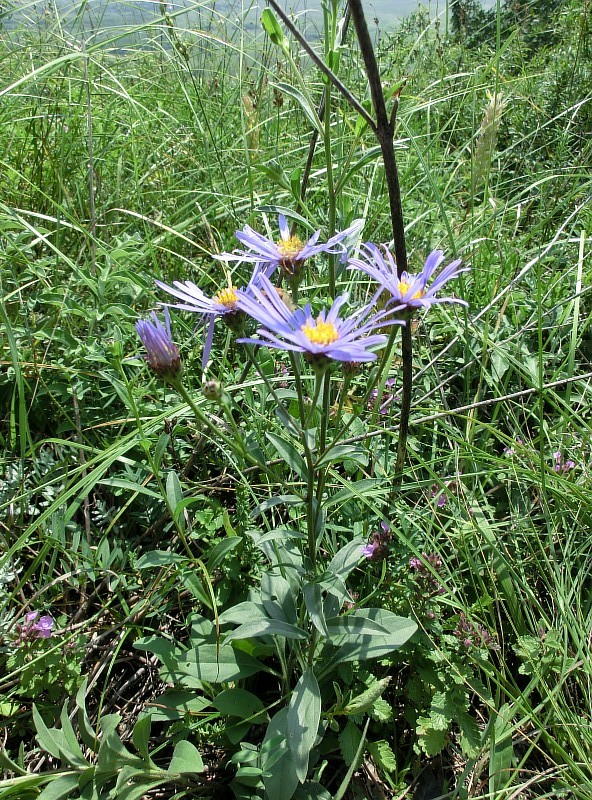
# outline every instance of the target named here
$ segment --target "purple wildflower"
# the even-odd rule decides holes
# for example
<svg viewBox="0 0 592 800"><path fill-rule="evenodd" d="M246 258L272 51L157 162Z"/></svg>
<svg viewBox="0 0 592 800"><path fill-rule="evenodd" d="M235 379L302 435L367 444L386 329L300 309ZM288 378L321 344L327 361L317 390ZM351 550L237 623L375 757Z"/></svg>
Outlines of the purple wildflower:
<svg viewBox="0 0 592 800"><path fill-rule="evenodd" d="M369 560L373 558L378 545L375 541L368 543L362 547L361 552L362 555Z"/></svg>
<svg viewBox="0 0 592 800"><path fill-rule="evenodd" d="M495 637L483 626L473 623L464 612L460 612L458 622L452 634L459 639L465 648L469 648L474 644L479 647L482 647L498 651L500 647Z"/></svg>
<svg viewBox="0 0 592 800"><path fill-rule="evenodd" d="M181 363L179 350L172 340L168 309L165 308L165 322L164 326L157 317L156 313L152 312L152 320L137 320L135 328L146 350L145 359L149 366L160 378L174 378L179 375L181 368Z"/></svg>
<svg viewBox="0 0 592 800"><path fill-rule="evenodd" d="M348 319L341 319L337 314L348 299L347 292L337 298L327 312L323 311L314 320L309 303L304 309L290 310L281 299L268 279L262 274L256 286L252 286L252 294L254 298L241 295L238 301L239 307L263 326L256 331L261 339L245 338L237 341L259 345L264 344L270 347L304 353L310 360L321 358L350 362L365 362L375 360L377 355L371 350L385 344L387 339L385 335L372 333L376 328L381 326L384 314L368 318L375 306L371 303L355 312ZM388 324L394 324L392 319Z"/></svg>
<svg viewBox="0 0 592 800"><path fill-rule="evenodd" d="M504 448L503 452L506 457L511 457L515 455L516 454L516 450L514 446L508 446ZM515 441L517 445L522 445L523 443L522 439L520 437L516 437Z"/></svg>
<svg viewBox="0 0 592 800"><path fill-rule="evenodd" d="M324 244L317 244L320 234L320 229L305 243L296 235L292 235L285 215L279 214L280 237L277 243L253 230L250 226L245 225L242 231L237 231L236 237L246 250L236 250L232 253L223 253L215 257L224 260L241 260L263 266L268 278L278 266L288 278L297 276L305 260L320 253L347 254L346 240L358 234L361 226L359 220L345 230L334 235Z"/></svg>
<svg viewBox="0 0 592 800"><path fill-rule="evenodd" d="M429 308L433 303L452 302L468 305L464 300L452 297L435 298L436 293L450 280L457 277L461 272L469 271L468 267L460 268L461 260L455 260L443 268L428 287L428 282L444 259L444 252L435 249L427 258L422 272L417 275L411 275L404 271L399 278L394 257L387 247L383 244L384 256L379 247L371 243L367 243L360 248L365 258L349 258L349 269L359 269L371 277L378 283L382 290L386 290L392 297L386 303L393 311L402 309L411 310L421 307Z"/></svg>
<svg viewBox="0 0 592 800"><path fill-rule="evenodd" d="M361 554L369 560L376 561L381 561L388 556L389 549L388 544L391 537L390 530L390 525L382 520L379 530L374 532L372 540L362 547Z"/></svg>
<svg viewBox="0 0 592 800"><path fill-rule="evenodd" d="M565 475L566 474L575 468L576 464L573 460L564 460L561 451L556 451L553 455L555 462L554 471Z"/></svg>
<svg viewBox="0 0 592 800"><path fill-rule="evenodd" d="M377 406L378 400L378 387L372 390L368 399L368 406L369 410L373 411L377 410L380 415L386 415L391 405L399 399L398 395L394 395L391 391L396 382L395 378L390 378L386 380L379 407Z"/></svg>
<svg viewBox="0 0 592 800"><path fill-rule="evenodd" d="M18 635L18 641L21 643L41 638L47 639L51 637L54 626L54 621L52 617L48 615L43 615L39 617L39 611L33 611L26 614L24 623L15 627Z"/></svg>
<svg viewBox="0 0 592 800"><path fill-rule="evenodd" d="M202 358L202 367L205 369L212 348L215 320L221 317L228 327L236 331L241 331L244 316L238 306L238 299L244 295L249 297L253 283L261 273L261 268L257 265L246 289L241 289L231 285L222 289L210 299L197 285L190 281L182 282L173 280L173 287L159 281L155 281L157 286L183 302L170 305L176 308L200 314L206 323L207 327Z"/></svg>

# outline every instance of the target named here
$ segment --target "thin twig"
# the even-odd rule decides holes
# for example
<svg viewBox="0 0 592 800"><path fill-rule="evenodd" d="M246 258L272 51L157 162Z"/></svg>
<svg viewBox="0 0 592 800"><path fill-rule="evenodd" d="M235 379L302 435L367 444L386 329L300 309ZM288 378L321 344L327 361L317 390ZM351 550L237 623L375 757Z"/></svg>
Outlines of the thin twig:
<svg viewBox="0 0 592 800"><path fill-rule="evenodd" d="M325 74L353 108L360 114L374 131L376 131L376 123L368 112L363 106L351 93L335 74L322 60L308 43L288 16L275 0L268 0L269 4L277 14L307 54L319 69Z"/></svg>

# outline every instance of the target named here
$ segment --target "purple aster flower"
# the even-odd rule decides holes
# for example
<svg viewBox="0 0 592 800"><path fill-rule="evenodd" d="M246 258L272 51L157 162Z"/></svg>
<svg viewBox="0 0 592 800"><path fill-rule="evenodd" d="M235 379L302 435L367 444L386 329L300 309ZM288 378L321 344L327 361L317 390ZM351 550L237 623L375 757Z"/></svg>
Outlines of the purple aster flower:
<svg viewBox="0 0 592 800"><path fill-rule="evenodd" d="M384 256L379 247L371 243L367 243L360 248L365 258L349 258L349 269L358 269L366 273L378 283L382 290L386 290L392 296L386 303L393 310L411 310L421 307L429 308L433 303L452 302L468 305L465 301L452 297L436 298L436 293L450 280L457 277L461 272L469 271L468 267L460 268L461 260L456 260L444 267L428 286L428 283L444 259L443 251L435 250L427 257L422 272L417 275L411 275L404 271L399 278L393 254L383 244Z"/></svg>
<svg viewBox="0 0 592 800"><path fill-rule="evenodd" d="M348 299L347 292L337 298L327 312L323 311L314 320L310 305L292 311L284 303L269 280L262 274L256 286L252 286L253 298L242 295L238 300L239 307L263 326L256 331L262 339L239 339L240 342L260 345L303 353L311 359L324 357L335 360L349 362L365 362L375 360L377 355L371 350L385 344L388 339L385 335L372 333L383 324L384 313L368 318L374 307L373 303L363 307L346 319L339 318L338 313ZM395 321L389 319L389 326Z"/></svg>
<svg viewBox="0 0 592 800"><path fill-rule="evenodd" d="M182 282L173 280L173 287L158 280L154 281L157 286L183 302L170 305L175 308L201 314L207 326L201 365L205 369L210 353L213 340L215 320L221 317L229 328L235 331L241 331L244 315L238 307L238 298L244 295L250 295L253 283L262 273L261 267L257 264L247 287L243 289L231 285L222 289L210 299L197 285L190 281Z"/></svg>
<svg viewBox="0 0 592 800"><path fill-rule="evenodd" d="M172 340L168 309L165 307L165 322L164 326L153 311L151 320L138 320L135 326L138 334L146 350L145 359L149 366L160 378L175 378L179 375L181 368L181 363L179 350Z"/></svg>
<svg viewBox="0 0 592 800"><path fill-rule="evenodd" d="M346 240L351 239L359 233L362 224L358 220L345 230L334 235L324 244L317 244L321 230L316 231L306 243L299 236L291 234L286 217L280 213L279 218L280 239L275 242L250 228L247 224L242 231L237 231L236 236L240 243L247 249L221 254L215 257L224 260L240 260L264 266L267 278L278 266L288 278L297 276L305 260L320 253L339 254L346 257L347 251Z"/></svg>

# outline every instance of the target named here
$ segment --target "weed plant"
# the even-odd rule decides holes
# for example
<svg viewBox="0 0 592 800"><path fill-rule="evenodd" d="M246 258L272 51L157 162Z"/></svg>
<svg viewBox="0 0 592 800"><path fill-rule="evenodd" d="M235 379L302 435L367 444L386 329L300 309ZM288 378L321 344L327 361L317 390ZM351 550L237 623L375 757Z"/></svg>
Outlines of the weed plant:
<svg viewBox="0 0 592 800"><path fill-rule="evenodd" d="M212 3L183 10L161 4L149 24L84 27L82 12L62 17L58 6L3 8L0 18L0 652L1 798L312 798L588 798L592 796L591 595L590 238L592 231L590 8L584 0L511 2L488 12L466 0L433 19L421 11L374 38L383 93L396 121L394 141L409 271L416 275L433 249L470 267L444 290L465 302L403 312L405 325L377 329L372 363L317 371L297 353L243 343L218 320L204 368L204 320L187 310L170 309L169 329L160 304L180 301L155 285L193 282L207 299L249 283L254 264L231 256L246 225L277 243L279 214L304 243L318 230L320 244L351 228L342 244L350 260L365 259L365 242L394 244L388 180L371 122L374 118L364 59L344 10L328 2L318 37L300 25L295 33L268 9L257 32L241 14L223 16ZM349 269L338 246L307 261L298 283L283 275L285 301L311 305L314 319L347 291L350 312L374 300L376 287L365 272ZM357 111L305 52L306 42L358 103ZM398 344L406 335L412 345L412 383L403 378L409 355ZM243 336L257 338L258 319Z"/></svg>

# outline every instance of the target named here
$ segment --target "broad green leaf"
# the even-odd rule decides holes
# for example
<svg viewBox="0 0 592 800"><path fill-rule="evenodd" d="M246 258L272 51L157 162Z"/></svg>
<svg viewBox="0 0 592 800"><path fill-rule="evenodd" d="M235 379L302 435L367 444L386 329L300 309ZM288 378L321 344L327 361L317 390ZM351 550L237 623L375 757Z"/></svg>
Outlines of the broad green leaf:
<svg viewBox="0 0 592 800"><path fill-rule="evenodd" d="M267 795L266 800L291 800L298 785L299 781L294 765L290 749L286 745L285 749L275 744L270 752L269 766L263 758L267 742L280 737L280 741L287 741L287 722L288 708L284 707L271 719L266 732L261 749L262 755L262 766L265 771L264 778L264 784ZM282 754L277 760L278 752Z"/></svg>
<svg viewBox="0 0 592 800"><path fill-rule="evenodd" d="M323 663L323 670L340 663L384 657L407 642L417 629L417 624L413 621L396 615L391 612L377 608L360 609L355 613L360 617L364 616L371 622L375 622L389 632L385 634L375 633L371 635L346 633L333 638L331 644L338 648L336 652L327 651Z"/></svg>
<svg viewBox="0 0 592 800"><path fill-rule="evenodd" d="M273 43L284 49L288 46L282 30L272 10L266 7L261 14L261 23L265 31Z"/></svg>
<svg viewBox="0 0 592 800"><path fill-rule="evenodd" d="M263 636L280 636L284 638L301 640L308 639L308 632L294 625L270 618L257 620L250 623L245 623L226 635L226 642L238 639L246 639Z"/></svg>
<svg viewBox="0 0 592 800"><path fill-rule="evenodd" d="M179 668L182 673L201 682L220 683L244 678L264 669L263 665L253 657L228 645L223 645L218 649L216 645L205 644L188 651L179 660Z"/></svg>
<svg viewBox="0 0 592 800"><path fill-rule="evenodd" d="M388 634L388 630L383 626L371 619L366 618L361 612L365 609L359 609L353 613L332 618L326 621L330 636L333 641L344 634L350 637L364 636L384 635Z"/></svg>
<svg viewBox="0 0 592 800"><path fill-rule="evenodd" d="M306 464L303 457L292 443L285 440L276 434L271 432L267 432L266 436L273 445L280 456L285 460L287 464L302 480L306 481L308 472Z"/></svg>
<svg viewBox="0 0 592 800"><path fill-rule="evenodd" d="M367 466L369 457L367 450L351 445L336 445L325 452L315 465L318 468L330 463L339 463L349 459L362 466Z"/></svg>
<svg viewBox="0 0 592 800"><path fill-rule="evenodd" d="M199 773L204 770L204 766L202 758L198 749L190 742L186 740L181 740L175 746L172 758L167 771L173 774L178 773L182 774L189 773Z"/></svg>
<svg viewBox="0 0 592 800"><path fill-rule="evenodd" d="M173 564L179 564L187 562L187 557L173 552L158 550L154 550L143 554L137 561L135 566L137 570L141 570L149 568L159 568L163 566L167 566Z"/></svg>
<svg viewBox="0 0 592 800"><path fill-rule="evenodd" d="M46 786L36 800L64 800L69 797L74 790L78 788L78 773L71 773L73 774L62 775L54 779ZM0 788L0 797L2 791Z"/></svg>
<svg viewBox="0 0 592 800"><path fill-rule="evenodd" d="M254 717L259 723L261 720L261 712L265 712L265 708L261 700L254 694L240 687L233 687L219 693L211 703L221 713L230 716L238 717L242 719Z"/></svg>
<svg viewBox="0 0 592 800"><path fill-rule="evenodd" d="M242 542L242 537L234 536L229 538L224 539L218 543L210 550L206 564L208 572L214 571L222 562L227 555L231 552Z"/></svg>
<svg viewBox="0 0 592 800"><path fill-rule="evenodd" d="M261 600L269 616L282 621L295 625L298 621L298 615L294 599L290 585L287 580L280 575L270 570L268 570L263 573L261 580Z"/></svg>
<svg viewBox="0 0 592 800"><path fill-rule="evenodd" d="M63 731L56 728L48 728L45 724L35 705L33 707L33 718L36 730L36 737L42 749L73 767L82 768L88 767L88 763L83 755L73 732L74 742L74 747L71 748L68 737Z"/></svg>
<svg viewBox="0 0 592 800"><path fill-rule="evenodd" d="M274 84L277 89L283 93L291 97L299 105L314 128L318 131L321 136L324 134L323 127L314 108L302 92L291 85L283 82L279 82Z"/></svg>
<svg viewBox="0 0 592 800"><path fill-rule="evenodd" d="M148 747L150 738L151 728L151 717L149 714L145 714L137 719L132 732L132 741L136 749L145 761L147 765L150 763L150 759Z"/></svg>
<svg viewBox="0 0 592 800"><path fill-rule="evenodd" d="M286 410L283 406L277 405L274 410L279 419L288 432L298 440L302 434L302 429L300 423L293 417Z"/></svg>
<svg viewBox="0 0 592 800"><path fill-rule="evenodd" d="M396 771L398 766L396 757L388 742L384 740L379 740L374 742L368 740L367 747L369 752L372 756L377 766L386 772L391 772Z"/></svg>
<svg viewBox="0 0 592 800"><path fill-rule="evenodd" d="M245 601L228 609L219 616L219 625L234 624L239 625L259 619L265 620L269 618L265 609L262 604L249 601Z"/></svg>
<svg viewBox="0 0 592 800"><path fill-rule="evenodd" d="M362 740L362 733L358 727L349 719L343 731L339 735L339 742L341 753L345 763L349 767L356 757L360 743Z"/></svg>
<svg viewBox="0 0 592 800"><path fill-rule="evenodd" d="M185 518L183 512L183 508L180 507L183 501L183 491L177 474L173 469L167 474L166 487L166 494L169 505L172 510L175 521L184 532L185 529Z"/></svg>
<svg viewBox="0 0 592 800"><path fill-rule="evenodd" d="M298 787L293 797L293 800L332 800L331 796L325 788L318 783L313 781L308 781L300 787Z"/></svg>
<svg viewBox="0 0 592 800"><path fill-rule="evenodd" d="M321 700L319 686L312 668L308 668L302 675L292 693L286 721L288 745L291 753L295 771L301 784L305 781L308 772L309 756L317 737L321 714Z"/></svg>
<svg viewBox="0 0 592 800"><path fill-rule="evenodd" d="M362 557L361 550L365 540L358 536L353 539L341 548L332 558L327 568L327 572L332 573L344 579L348 576L355 567L359 564Z"/></svg>
<svg viewBox="0 0 592 800"><path fill-rule="evenodd" d="M303 594L306 608L310 618L313 623L322 636L329 637L330 633L327 624L324 613L324 606L321 586L317 583L309 582L303 586Z"/></svg>

